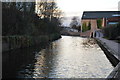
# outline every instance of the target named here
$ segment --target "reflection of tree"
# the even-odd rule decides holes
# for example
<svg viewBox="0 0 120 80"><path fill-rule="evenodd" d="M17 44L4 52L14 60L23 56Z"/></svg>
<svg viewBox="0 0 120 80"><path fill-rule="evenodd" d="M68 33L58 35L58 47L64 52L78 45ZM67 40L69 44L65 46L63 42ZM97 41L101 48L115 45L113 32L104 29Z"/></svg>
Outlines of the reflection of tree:
<svg viewBox="0 0 120 80"><path fill-rule="evenodd" d="M73 17L72 19L72 23L71 21L70 26L74 29L78 29L76 30L80 31L80 27L79 18L77 17Z"/></svg>

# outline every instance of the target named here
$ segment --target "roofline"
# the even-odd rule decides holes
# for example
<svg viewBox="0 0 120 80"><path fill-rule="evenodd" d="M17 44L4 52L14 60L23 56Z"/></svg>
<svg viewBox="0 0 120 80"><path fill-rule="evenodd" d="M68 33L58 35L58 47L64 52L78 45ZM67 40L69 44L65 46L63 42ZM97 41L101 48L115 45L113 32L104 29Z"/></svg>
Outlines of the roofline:
<svg viewBox="0 0 120 80"><path fill-rule="evenodd" d="M101 18L83 18L84 13L92 13L99 12L97 13L108 12L119 12L120 14L120 11L83 11L82 18L80 19L103 19ZM103 18L104 18L104 17L103 16ZM112 17L111 16L111 18L112 18Z"/></svg>
<svg viewBox="0 0 120 80"><path fill-rule="evenodd" d="M83 13L86 12L120 12L120 11L83 11Z"/></svg>
<svg viewBox="0 0 120 80"><path fill-rule="evenodd" d="M83 17L80 19L102 19L107 17L97 18L83 18ZM120 18L119 16L115 17L108 17L111 18Z"/></svg>
<svg viewBox="0 0 120 80"><path fill-rule="evenodd" d="M85 19L104 19L102 18L81 18L82 20Z"/></svg>

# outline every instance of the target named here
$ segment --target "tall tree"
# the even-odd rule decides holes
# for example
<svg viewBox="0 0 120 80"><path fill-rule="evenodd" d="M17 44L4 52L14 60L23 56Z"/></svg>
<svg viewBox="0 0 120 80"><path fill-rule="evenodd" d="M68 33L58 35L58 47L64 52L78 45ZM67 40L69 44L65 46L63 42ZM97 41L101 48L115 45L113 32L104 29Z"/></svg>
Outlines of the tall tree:
<svg viewBox="0 0 120 80"><path fill-rule="evenodd" d="M37 14L35 12L35 2L20 2L14 3L10 2L8 3L3 3L2 8L3 12L2 10L3 15L2 13L3 20L2 21L3 26L2 31L3 29L3 33L4 37L6 35L34 35L32 36L45 35L58 33L60 32L59 29L60 22L58 18L54 15L55 11L57 11L58 10L55 2L49 2L51 3L46 2L42 2L41 7L38 8L39 11L40 9L43 14L41 14L45 16L43 18ZM44 1L46 1L44 0L42 0ZM50 9L50 13L49 11ZM46 0L47 1L49 0Z"/></svg>
<svg viewBox="0 0 120 80"><path fill-rule="evenodd" d="M76 29L79 31L80 31L80 22L78 17L73 17L71 22L70 25L71 28Z"/></svg>
<svg viewBox="0 0 120 80"><path fill-rule="evenodd" d="M60 16L61 12L61 11L57 6L55 1L53 0L39 0L41 1L37 2L37 10L39 11L37 11L40 16L42 17L52 19L50 18L55 17Z"/></svg>

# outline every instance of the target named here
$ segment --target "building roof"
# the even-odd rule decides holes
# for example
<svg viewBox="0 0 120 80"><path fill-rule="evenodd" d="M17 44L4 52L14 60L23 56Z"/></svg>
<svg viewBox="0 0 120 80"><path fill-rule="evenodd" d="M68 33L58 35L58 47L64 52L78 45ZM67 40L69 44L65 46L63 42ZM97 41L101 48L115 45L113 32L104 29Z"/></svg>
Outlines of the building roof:
<svg viewBox="0 0 120 80"><path fill-rule="evenodd" d="M82 17L82 19L93 19L106 18L119 17L120 17L120 11L84 11Z"/></svg>

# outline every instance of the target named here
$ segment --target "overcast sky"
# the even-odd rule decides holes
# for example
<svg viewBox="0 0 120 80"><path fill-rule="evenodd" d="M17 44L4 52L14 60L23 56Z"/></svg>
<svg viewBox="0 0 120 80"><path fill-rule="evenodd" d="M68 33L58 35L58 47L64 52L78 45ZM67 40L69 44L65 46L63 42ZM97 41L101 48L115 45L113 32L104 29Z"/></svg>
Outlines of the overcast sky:
<svg viewBox="0 0 120 80"><path fill-rule="evenodd" d="M118 9L118 3L120 0L57 0L57 3L60 8L64 13L65 15L63 16L68 17L77 16L81 17L84 10L85 11L117 11ZM65 25L69 24L70 20L65 19L67 20L64 21L64 24L67 24Z"/></svg>

